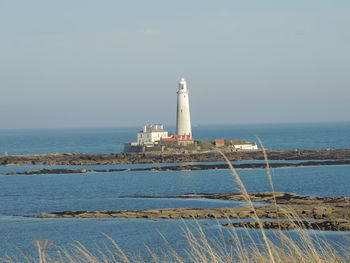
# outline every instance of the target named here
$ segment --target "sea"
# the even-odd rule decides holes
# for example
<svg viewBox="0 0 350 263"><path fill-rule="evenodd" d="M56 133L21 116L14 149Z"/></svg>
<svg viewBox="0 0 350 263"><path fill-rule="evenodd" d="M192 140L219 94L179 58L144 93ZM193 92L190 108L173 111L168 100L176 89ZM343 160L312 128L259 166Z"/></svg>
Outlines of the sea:
<svg viewBox="0 0 350 263"><path fill-rule="evenodd" d="M0 258L6 256L37 255L33 240L50 240L54 245L48 249L49 253L55 253L57 246L70 249L79 242L92 251L102 250L111 246L106 234L117 242L125 253L140 256L147 259L150 249L156 253L169 250L168 245L185 257L187 247L184 229L201 226L209 238L223 237L223 242L230 242L230 229L221 225L228 220L221 220L133 219L99 218L81 219L53 219L31 218L35 214L73 210L85 211L106 210L126 210L176 208L212 208L241 206L245 203L201 198L170 198L175 195L203 193L227 193L240 191L229 170L221 170L189 171L139 171L74 174L26 175L0 175ZM239 139L255 142L260 138L266 148L282 150L291 149L317 149L350 148L350 123L310 123L231 125L206 125L193 127L194 138L209 140L218 138ZM114 127L108 128L55 129L32 129L0 130L0 154L6 152L10 155L61 152L116 153L122 151L124 142L134 141L139 127ZM350 165L339 165L337 166L319 166L273 169L272 174L275 190L303 195L326 196L350 196ZM272 191L264 169L240 169L238 172L249 192ZM309 231L311 236L324 238L334 243L345 244L350 237L349 232ZM129 164L131 165L71 166L69 168L94 168L98 169L148 167L156 164ZM49 167L41 165L11 167L0 166L0 173L15 172ZM160 198L139 198L139 196L159 196ZM289 231L291 236L296 235L295 231ZM250 230L258 235L258 230ZM53 166L57 168L70 166ZM175 127L169 127L170 132ZM273 229L267 232L273 234Z"/></svg>

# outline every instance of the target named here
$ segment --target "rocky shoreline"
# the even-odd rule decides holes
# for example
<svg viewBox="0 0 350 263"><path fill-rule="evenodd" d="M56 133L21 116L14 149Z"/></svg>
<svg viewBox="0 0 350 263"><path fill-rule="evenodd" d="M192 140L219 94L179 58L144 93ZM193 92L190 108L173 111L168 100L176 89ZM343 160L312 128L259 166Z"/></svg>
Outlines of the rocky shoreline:
<svg viewBox="0 0 350 263"><path fill-rule="evenodd" d="M222 155L215 151L209 151L205 152L189 152L167 153L156 152L142 153L91 154L83 153L63 153L41 154L2 156L0 158L0 165L14 166L21 165L97 165L120 164L165 163L203 162L219 162L223 161ZM322 149L320 150L286 150L282 151L272 150L267 150L269 160L341 160L350 159L350 149ZM254 160L264 160L263 152L261 150L247 151L231 151L223 150L226 155L231 161Z"/></svg>
<svg viewBox="0 0 350 263"><path fill-rule="evenodd" d="M334 220L316 220L312 221L304 220L290 220L282 221L284 220L274 221L264 221L266 220L261 221L262 225L264 229L272 229L291 230L300 228L327 231L350 231L349 224L349 220L336 219ZM252 222L244 222L232 223L224 224L224 226L231 227L238 227L253 228L257 229L260 228L259 223L256 221Z"/></svg>
<svg viewBox="0 0 350 263"><path fill-rule="evenodd" d="M92 172L97 173L120 172L124 172L151 171L180 171L203 170L228 169L228 165L225 163L221 164L196 164L164 166L157 166L142 168L132 168L110 169L67 169L69 168L52 169L48 168L29 170L21 172L14 172L0 173L4 175L22 175L45 174L67 174L86 173L90 173ZM328 165L326 166L335 165L350 165L350 160L335 160L333 161L310 161L294 163L280 162L282 163L269 163L269 168L283 168L294 167L313 166ZM266 163L245 163L243 164L236 164L233 166L237 169L262 169L266 168Z"/></svg>
<svg viewBox="0 0 350 263"><path fill-rule="evenodd" d="M261 202L269 204L255 207L256 212L259 218L263 220L263 225L268 229L278 229L286 230L301 227L323 230L342 231L350 231L350 198L346 197L327 197L301 196L290 193L274 193L265 192L248 194L253 202ZM158 219L206 219L210 218L221 219L254 219L254 213L251 207L243 206L242 207L207 209L176 208L145 210L127 210L105 211L73 211L55 212L46 214L34 215L31 217L40 218L135 218ZM201 194L177 196L171 198L204 198L243 201L246 200L242 194L232 193L230 194ZM258 228L259 226L256 221L246 222L241 222L226 224L226 226ZM146 198L147 196L139 196L139 198ZM150 198L162 198L160 197L147 197ZM275 199L277 206L273 203Z"/></svg>

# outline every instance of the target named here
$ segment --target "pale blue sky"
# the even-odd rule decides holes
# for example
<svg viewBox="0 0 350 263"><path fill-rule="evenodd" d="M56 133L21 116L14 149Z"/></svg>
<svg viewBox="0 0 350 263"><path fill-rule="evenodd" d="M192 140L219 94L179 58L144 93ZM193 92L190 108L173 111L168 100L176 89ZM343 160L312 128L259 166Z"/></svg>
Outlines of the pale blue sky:
<svg viewBox="0 0 350 263"><path fill-rule="evenodd" d="M299 0L185 1L150 0L146 1L30 0L0 0L0 95L1 115L0 128L36 128L120 126L156 123L175 124L176 97L177 83L182 76L188 80L193 124L301 122L317 121L350 121L350 1Z"/></svg>

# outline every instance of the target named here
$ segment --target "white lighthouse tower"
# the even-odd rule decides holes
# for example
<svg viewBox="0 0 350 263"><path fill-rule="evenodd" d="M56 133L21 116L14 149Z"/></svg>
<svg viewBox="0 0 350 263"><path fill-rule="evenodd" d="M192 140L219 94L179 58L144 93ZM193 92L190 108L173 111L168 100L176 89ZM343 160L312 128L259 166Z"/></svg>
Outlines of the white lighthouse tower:
<svg viewBox="0 0 350 263"><path fill-rule="evenodd" d="M189 98L188 94L189 94L187 87L187 83L185 79L183 78L182 77L179 83L179 89L177 92L178 95L177 100L177 115L176 134L179 135L186 135L190 138L192 138L192 134L190 116L189 102Z"/></svg>

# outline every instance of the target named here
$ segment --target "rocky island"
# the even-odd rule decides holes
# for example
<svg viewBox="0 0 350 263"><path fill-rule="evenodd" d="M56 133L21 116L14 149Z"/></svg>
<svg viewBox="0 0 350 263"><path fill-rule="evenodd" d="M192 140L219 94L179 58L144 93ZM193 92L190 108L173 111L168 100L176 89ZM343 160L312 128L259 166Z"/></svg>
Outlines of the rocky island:
<svg viewBox="0 0 350 263"><path fill-rule="evenodd" d="M130 153L91 154L85 153L62 153L40 154L19 155L5 156L0 156L0 165L14 166L17 165L99 165L122 164L134 164L157 163L174 163L197 162L222 162L223 158L219 153L213 150L207 151L181 151L168 153L160 152ZM322 149L318 150L267 150L269 160L343 160L350 159L350 149ZM263 150L241 151L230 151L222 149L230 161L255 160L264 160Z"/></svg>
<svg viewBox="0 0 350 263"><path fill-rule="evenodd" d="M350 198L344 197L327 197L301 196L291 193L278 192L280 193L263 192L249 194L250 199L254 202L262 202L263 205L254 207L257 215L261 220L265 229L278 229L286 230L293 229L298 227L322 230L343 231L350 231ZM71 211L55 212L47 214L34 215L31 217L40 218L135 218L158 219L206 219L210 218L221 219L255 219L254 210L243 202L241 207L233 207L209 209L174 208L146 210L128 210L106 211ZM178 196L174 196L171 198L204 198L243 201L247 199L241 194L236 193L226 194L193 194ZM226 224L226 226L259 228L257 220L245 222L242 221ZM138 196L137 198L163 198L156 196Z"/></svg>

